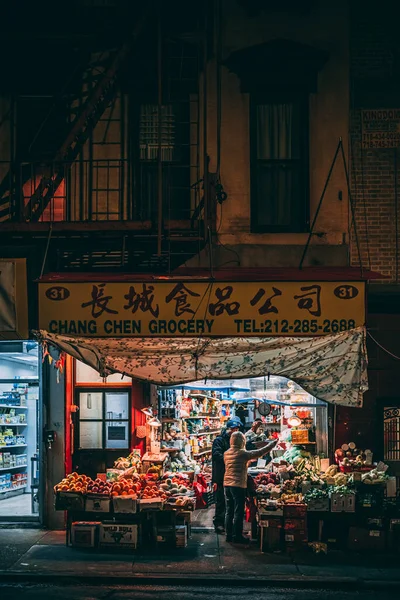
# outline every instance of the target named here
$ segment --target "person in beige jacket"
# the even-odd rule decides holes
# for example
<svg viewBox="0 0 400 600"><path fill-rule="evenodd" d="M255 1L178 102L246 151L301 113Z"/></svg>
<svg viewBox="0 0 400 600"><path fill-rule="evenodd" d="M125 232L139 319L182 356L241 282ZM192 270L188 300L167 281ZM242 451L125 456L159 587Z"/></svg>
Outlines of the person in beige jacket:
<svg viewBox="0 0 400 600"><path fill-rule="evenodd" d="M245 436L240 432L236 432L231 434L230 443L230 449L224 453L225 472L224 477L224 487L226 506L225 522L226 542L242 543L248 543L249 540L243 536L243 524L247 484L247 466L249 461L259 458L268 453L276 444L278 440L275 440L258 449L247 451L245 448Z"/></svg>

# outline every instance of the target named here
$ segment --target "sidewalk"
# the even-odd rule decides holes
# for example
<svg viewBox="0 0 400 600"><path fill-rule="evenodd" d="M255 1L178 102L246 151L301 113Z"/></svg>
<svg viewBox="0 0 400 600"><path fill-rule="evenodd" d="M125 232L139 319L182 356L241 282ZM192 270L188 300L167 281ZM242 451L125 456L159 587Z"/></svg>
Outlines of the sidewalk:
<svg viewBox="0 0 400 600"><path fill-rule="evenodd" d="M145 553L140 551L127 553L102 552L65 547L65 532L22 529L0 529L0 580L54 580L70 583L88 582L95 583L127 583L161 580L176 584L214 583L218 581L243 583L276 584L299 586L337 585L350 586L367 586L400 585L400 572L398 557L331 553L327 555L314 555L311 551L297 554L262 554L255 543L248 548L240 548L227 543L213 532L194 532L187 548L174 550L168 549Z"/></svg>

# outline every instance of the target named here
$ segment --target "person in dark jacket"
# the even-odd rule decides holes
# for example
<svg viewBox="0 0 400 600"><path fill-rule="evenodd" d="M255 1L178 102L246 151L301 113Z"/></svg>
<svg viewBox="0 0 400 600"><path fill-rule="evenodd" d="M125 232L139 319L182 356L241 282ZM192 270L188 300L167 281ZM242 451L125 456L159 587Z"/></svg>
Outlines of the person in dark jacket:
<svg viewBox="0 0 400 600"><path fill-rule="evenodd" d="M227 422L226 427L213 441L212 450L212 483L214 484L215 496L215 514L213 520L214 528L217 533L224 533L225 521L225 499L223 482L225 473L224 454L230 447L230 436L235 431L239 431L241 424L239 417L234 417Z"/></svg>

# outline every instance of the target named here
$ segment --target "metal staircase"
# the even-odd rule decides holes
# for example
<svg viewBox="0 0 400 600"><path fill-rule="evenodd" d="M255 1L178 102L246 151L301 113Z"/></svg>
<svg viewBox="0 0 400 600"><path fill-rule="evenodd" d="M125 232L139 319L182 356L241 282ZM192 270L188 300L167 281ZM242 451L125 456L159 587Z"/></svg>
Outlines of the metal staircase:
<svg viewBox="0 0 400 600"><path fill-rule="evenodd" d="M38 222L40 218L59 188L73 162L75 161L94 128L113 99L117 91L118 72L129 52L134 41L141 31L145 21L145 15L138 22L128 40L112 55L105 56L100 61L97 55L86 69L83 78L82 96L72 100L71 111L72 120L70 124L68 133L53 155L51 161L46 161L51 165L51 171L41 177L34 190L22 210L23 220L27 222ZM11 198L17 194L22 194L22 188L31 178L32 172L31 167L22 165L17 178L15 173L9 172L0 183L0 222L14 217Z"/></svg>

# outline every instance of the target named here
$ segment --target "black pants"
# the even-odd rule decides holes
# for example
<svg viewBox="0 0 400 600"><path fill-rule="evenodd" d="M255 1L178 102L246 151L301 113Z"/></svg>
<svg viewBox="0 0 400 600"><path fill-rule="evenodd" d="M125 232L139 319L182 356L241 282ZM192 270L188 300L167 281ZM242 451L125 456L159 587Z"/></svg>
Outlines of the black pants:
<svg viewBox="0 0 400 600"><path fill-rule="evenodd" d="M224 488L225 492L226 509L225 528L227 538L241 539L243 535L243 524L245 508L246 489L244 488L227 486Z"/></svg>
<svg viewBox="0 0 400 600"><path fill-rule="evenodd" d="M225 501L224 488L222 484L217 484L217 489L215 493L215 514L213 519L214 527L225 526Z"/></svg>

